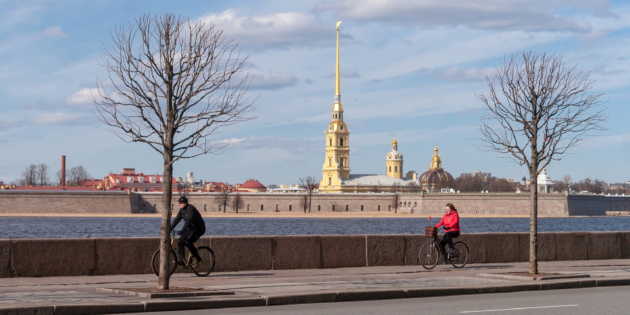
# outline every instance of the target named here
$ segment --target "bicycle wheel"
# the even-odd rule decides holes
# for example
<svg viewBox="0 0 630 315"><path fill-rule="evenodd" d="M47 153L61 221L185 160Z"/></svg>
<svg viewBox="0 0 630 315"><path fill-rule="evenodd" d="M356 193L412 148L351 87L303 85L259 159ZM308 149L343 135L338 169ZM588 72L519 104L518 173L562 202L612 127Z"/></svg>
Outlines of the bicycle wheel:
<svg viewBox="0 0 630 315"><path fill-rule="evenodd" d="M463 268L466 264L468 260L469 255L469 251L468 247L464 242L458 241L453 244L454 246L450 254L450 260L452 265L456 268Z"/></svg>
<svg viewBox="0 0 630 315"><path fill-rule="evenodd" d="M155 274L155 275L159 277L160 259L160 250L158 249L154 254L152 258L152 269ZM177 267L177 256L174 251L175 250L170 249L169 262L169 266L170 272L169 276L173 274Z"/></svg>
<svg viewBox="0 0 630 315"><path fill-rule="evenodd" d="M419 253L419 260L422 266L426 269L433 269L437 265L440 255L439 251L434 242L424 244Z"/></svg>
<svg viewBox="0 0 630 315"><path fill-rule="evenodd" d="M213 250L206 246L201 246L197 248L201 261L191 266L192 269L196 275L201 277L209 275L213 270L215 265L215 258Z"/></svg>

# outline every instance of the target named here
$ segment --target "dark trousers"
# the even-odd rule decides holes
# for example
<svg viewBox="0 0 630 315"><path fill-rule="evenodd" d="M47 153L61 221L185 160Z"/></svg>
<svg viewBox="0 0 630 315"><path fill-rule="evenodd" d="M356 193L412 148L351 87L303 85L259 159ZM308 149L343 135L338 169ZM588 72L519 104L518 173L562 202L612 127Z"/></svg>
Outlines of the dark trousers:
<svg viewBox="0 0 630 315"><path fill-rule="evenodd" d="M194 257L199 257L197 250L193 243L197 241L204 233L203 232L199 233L199 231L193 230L187 230L179 237L178 244L178 253L181 259L185 259L185 248L186 246Z"/></svg>
<svg viewBox="0 0 630 315"><path fill-rule="evenodd" d="M445 245L448 244L451 249L453 247L453 243L452 239L455 238L457 238L460 234L460 233L455 231L453 232L445 232L440 241L440 244L444 253L446 253L445 249Z"/></svg>

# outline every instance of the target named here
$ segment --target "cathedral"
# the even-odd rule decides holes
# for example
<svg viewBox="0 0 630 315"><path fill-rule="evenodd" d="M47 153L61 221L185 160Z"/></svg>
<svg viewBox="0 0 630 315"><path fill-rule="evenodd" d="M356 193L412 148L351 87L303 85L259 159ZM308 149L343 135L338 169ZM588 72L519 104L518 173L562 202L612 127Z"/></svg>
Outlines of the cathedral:
<svg viewBox="0 0 630 315"><path fill-rule="evenodd" d="M326 138L325 162L322 169L323 177L319 186L319 192L324 193L385 192L405 192L438 191L442 188L452 187L453 177L442 168L442 163L436 143L430 169L426 172L419 176L415 171L410 171L405 174L403 168L403 154L398 151L398 141L394 138L392 142L392 151L386 154L385 162L386 170L385 174L350 174L350 144L349 139L350 131L343 119L344 112L341 100L340 87L339 42L339 26L341 22L337 22L336 70L335 79L335 99L332 109L332 119L325 132Z"/></svg>

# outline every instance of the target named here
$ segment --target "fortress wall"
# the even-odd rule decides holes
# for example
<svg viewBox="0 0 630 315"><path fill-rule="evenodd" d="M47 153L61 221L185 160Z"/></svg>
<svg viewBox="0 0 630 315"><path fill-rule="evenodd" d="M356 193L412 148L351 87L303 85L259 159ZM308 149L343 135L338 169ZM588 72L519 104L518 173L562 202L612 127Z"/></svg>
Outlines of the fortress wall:
<svg viewBox="0 0 630 315"><path fill-rule="evenodd" d="M359 193L329 194L313 194L311 212L328 212L335 211L362 212L393 212L434 215L442 214L446 203L454 203L462 215L518 215L525 216L529 214L530 194L504 193L406 193L398 195L399 209L393 207L394 195L390 193ZM110 213L147 213L162 212L162 193L99 192L53 191L0 191L0 213L23 213L27 214L48 213ZM606 211L630 211L630 196L571 195L555 194L539 194L539 214L547 216L591 215L606 215ZM282 193L241 193L243 206L238 212L303 212L304 194ZM217 199L218 193L190 193L187 198L201 211L210 212L224 211ZM177 193L174 193L172 202L173 212L177 213ZM233 206L228 206L227 212L234 212ZM236 194L230 194L232 199Z"/></svg>
<svg viewBox="0 0 630 315"><path fill-rule="evenodd" d="M197 243L210 246L214 250L216 260L215 271L229 271L337 268L349 267L418 265L418 253L427 238L417 235L344 235L278 236L202 237ZM150 261L159 244L159 238L88 238L84 239L24 239L0 240L0 273L0 277L31 277L127 274L152 274ZM630 258L630 232L539 232L539 261L572 260L623 259ZM470 248L469 263L507 263L529 261L529 233L502 233L500 237L492 233L465 233L455 240L465 242ZM177 272L186 272L181 267Z"/></svg>
<svg viewBox="0 0 630 315"><path fill-rule="evenodd" d="M100 192L52 191L12 191L0 191L0 213L27 213L31 214L44 213L138 213L137 198L125 192Z"/></svg>

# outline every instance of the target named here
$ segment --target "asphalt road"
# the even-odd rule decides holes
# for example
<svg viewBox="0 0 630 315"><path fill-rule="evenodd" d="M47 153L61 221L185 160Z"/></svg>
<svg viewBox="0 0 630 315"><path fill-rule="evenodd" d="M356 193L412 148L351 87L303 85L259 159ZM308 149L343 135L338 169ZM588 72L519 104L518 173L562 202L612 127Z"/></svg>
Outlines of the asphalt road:
<svg viewBox="0 0 630 315"><path fill-rule="evenodd" d="M187 315L208 314L297 314L301 315L326 314L366 315L377 314L460 314L483 315L487 314L498 315L504 314L525 315L535 314L554 315L599 314L613 315L618 314L630 314L630 286L614 287L524 292L497 294L469 295L433 298L404 299L357 302L347 302L291 305L285 306L260 307L173 312L169 314ZM165 314L163 313L142 313L146 314Z"/></svg>

